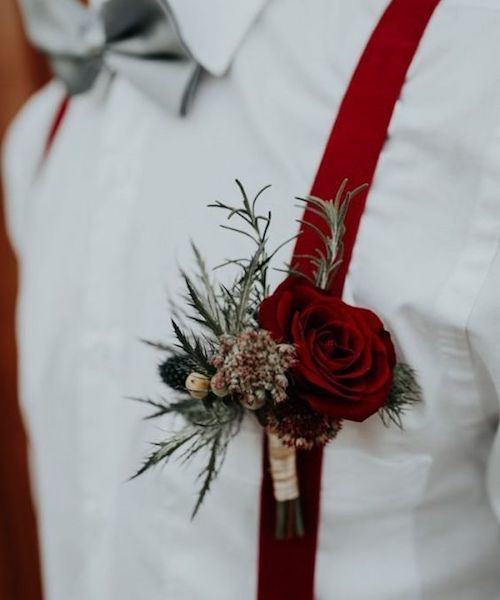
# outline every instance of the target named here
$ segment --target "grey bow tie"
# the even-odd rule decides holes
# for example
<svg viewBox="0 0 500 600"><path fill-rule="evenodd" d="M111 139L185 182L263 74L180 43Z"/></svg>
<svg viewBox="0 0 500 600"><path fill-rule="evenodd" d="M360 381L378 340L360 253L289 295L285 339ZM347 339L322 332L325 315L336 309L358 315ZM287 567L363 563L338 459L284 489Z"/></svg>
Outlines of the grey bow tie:
<svg viewBox="0 0 500 600"><path fill-rule="evenodd" d="M89 10L75 0L20 0L30 38L34 44L48 54L56 76L64 81L71 95L89 90L102 69L118 73L162 106L182 115L186 114L201 74L202 68L193 58L181 39L165 0L107 0L98 11Z"/></svg>

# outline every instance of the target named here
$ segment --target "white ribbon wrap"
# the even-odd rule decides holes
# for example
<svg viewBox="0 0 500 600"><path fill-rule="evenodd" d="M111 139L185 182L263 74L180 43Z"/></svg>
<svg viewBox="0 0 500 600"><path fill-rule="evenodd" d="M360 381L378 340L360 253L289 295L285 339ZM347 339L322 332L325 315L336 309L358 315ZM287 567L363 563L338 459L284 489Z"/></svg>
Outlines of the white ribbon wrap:
<svg viewBox="0 0 500 600"><path fill-rule="evenodd" d="M278 436L272 433L268 433L268 441L270 468L273 484L275 501L282 502L293 500L299 498L299 492L296 462L296 452L295 448L284 445Z"/></svg>

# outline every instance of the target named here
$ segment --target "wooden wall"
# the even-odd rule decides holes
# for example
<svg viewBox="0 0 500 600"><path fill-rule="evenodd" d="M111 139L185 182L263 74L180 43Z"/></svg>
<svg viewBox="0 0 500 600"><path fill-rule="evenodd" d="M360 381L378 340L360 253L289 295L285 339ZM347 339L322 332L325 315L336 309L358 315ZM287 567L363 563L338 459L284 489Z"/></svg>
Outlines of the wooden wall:
<svg viewBox="0 0 500 600"><path fill-rule="evenodd" d="M18 406L16 381L17 371L14 335L14 311L17 277L15 260L6 237L3 209L0 213L0 377L0 600L41 600L42 596L39 569L38 544L35 516L31 499L27 466L27 443ZM48 75L44 61L30 49L23 35L15 0L0 0L0 136L2 136L8 123L27 97L47 79Z"/></svg>

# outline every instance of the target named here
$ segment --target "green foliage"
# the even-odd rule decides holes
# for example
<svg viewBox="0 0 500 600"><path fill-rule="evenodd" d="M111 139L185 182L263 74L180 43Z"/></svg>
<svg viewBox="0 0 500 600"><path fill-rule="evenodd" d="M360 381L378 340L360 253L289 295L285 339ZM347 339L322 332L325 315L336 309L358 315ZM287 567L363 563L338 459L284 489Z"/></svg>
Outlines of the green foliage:
<svg viewBox="0 0 500 600"><path fill-rule="evenodd" d="M177 346L188 356L203 374L209 375L214 373L214 369L210 363L210 357L211 353L207 347L210 343L205 340L205 345L201 338L193 335L189 336L180 328L174 320L171 320L173 328L178 342Z"/></svg>
<svg viewBox="0 0 500 600"><path fill-rule="evenodd" d="M242 184L236 179L242 198L242 206L232 206L219 201L208 206L224 210L227 214L227 221L237 219L236 225L220 225L223 229L228 230L248 238L253 242L254 250L249 258L228 259L216 268L218 269L228 266L236 266L240 271L233 284L229 289L221 284L215 296L220 302L220 312L225 323L225 333L236 334L242 331L245 327L255 325L254 318L259 305L270 292L268 282L268 271L271 261L282 248L297 236L293 236L268 253L268 237L272 220L271 211L262 214L257 211L257 205L260 198L270 186L262 188L251 202Z"/></svg>
<svg viewBox="0 0 500 600"><path fill-rule="evenodd" d="M230 287L212 281L201 252L192 242L192 247L196 264L196 271L193 278L182 272L186 288L185 299L190 310L187 317L201 327L202 332L194 334L173 319L172 324L176 339L176 346L193 364L196 370L209 377L213 375L215 370L209 361L216 348L219 336L223 334L238 334L246 327L255 325L255 314L260 303L269 292L267 273L271 260L284 244L279 245L271 254L267 252L268 236L271 220L271 212L260 214L257 210L258 201L269 186L263 187L251 201L241 183L236 181L243 201L239 207L220 202L210 205L226 212L231 225L223 224L222 228L246 237L253 242L254 248L249 258L230 259L218 267L230 266L237 267L237 276ZM159 463L166 462L175 454L185 462L201 451L207 451L207 463L198 476L200 487L193 515L197 512L223 462L229 442L239 429L245 411L236 400L224 401L212 397L212 401L200 401L189 398L172 403L147 399L136 399L154 408L154 412L146 418L151 419L174 413L183 417L185 426L164 441L154 444L154 448L134 477L138 476ZM172 353L172 348L157 342L146 342L151 346ZM175 311L178 315L186 314L184 310Z"/></svg>
<svg viewBox="0 0 500 600"><path fill-rule="evenodd" d="M416 377L415 371L408 364L402 363L398 363L394 369L393 382L389 396L383 408L377 411L384 425L389 426L391 422L403 430L402 417L405 411L415 403L421 401L422 397L422 391Z"/></svg>
<svg viewBox="0 0 500 600"><path fill-rule="evenodd" d="M154 449L146 459L138 471L133 475L132 479L137 477L152 467L168 460L176 455L182 462L187 462L196 454L201 451L208 451L206 464L197 476L200 483L197 500L191 517L196 515L214 480L217 476L223 464L229 442L238 433L244 413L243 407L236 403L215 403L208 409L198 400L188 399L170 404L138 399L158 409L149 418L172 413L181 415L185 421L184 427L165 440L153 444Z"/></svg>
<svg viewBox="0 0 500 600"><path fill-rule="evenodd" d="M348 180L344 179L338 191L334 200L325 200L312 196L297 199L306 205L308 213L320 218L320 227L307 218L297 222L312 230L321 240L322 248L318 248L315 255L301 255L296 258L307 258L314 266L314 276L310 281L322 289L328 289L331 285L343 260L344 251L343 238L345 231L345 218L352 199L365 190L368 186L363 184L351 191L346 191ZM291 267L290 271L294 276L307 277Z"/></svg>

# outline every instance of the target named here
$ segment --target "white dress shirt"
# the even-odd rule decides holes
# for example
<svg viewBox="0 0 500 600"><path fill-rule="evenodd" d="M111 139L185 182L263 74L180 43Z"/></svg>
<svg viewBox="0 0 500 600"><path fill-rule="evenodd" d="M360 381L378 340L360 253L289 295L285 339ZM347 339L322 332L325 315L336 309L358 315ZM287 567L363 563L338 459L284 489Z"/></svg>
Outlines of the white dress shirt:
<svg viewBox="0 0 500 600"><path fill-rule="evenodd" d="M58 83L50 83L27 104L11 128L4 155L9 227L22 267L18 318L22 405L32 446L32 468L41 539L46 600L252 600L256 593L259 500L262 431L249 416L231 447L222 471L195 521L190 521L199 462L186 467L174 462L127 483L151 443L165 435L177 423L141 420L148 410L125 397L169 395L156 374L161 356L138 339L170 339L169 299L182 289L179 266L188 270L194 265L188 242L194 238L212 267L247 250L237 237L216 228L223 215L205 205L217 199L236 202L235 176L253 193L269 182L274 185L264 198L274 214L274 243L295 234L300 211L292 198L308 193L342 97L361 52L389 0L212 0L170 1L186 45L207 70L189 115L184 119L162 110L124 79L103 73L90 93L74 98L46 161L41 156L48 128L64 92ZM377 415L362 423L347 423L325 452L316 583L318 600L495 600L500 598L500 444L497 433L500 385L500 2L496 0L442 0L424 36L393 117L362 222L345 291L345 300L377 311L393 335L399 358L417 369L425 400L404 415L405 431L384 427Z"/></svg>

